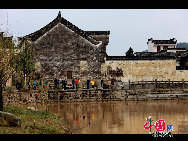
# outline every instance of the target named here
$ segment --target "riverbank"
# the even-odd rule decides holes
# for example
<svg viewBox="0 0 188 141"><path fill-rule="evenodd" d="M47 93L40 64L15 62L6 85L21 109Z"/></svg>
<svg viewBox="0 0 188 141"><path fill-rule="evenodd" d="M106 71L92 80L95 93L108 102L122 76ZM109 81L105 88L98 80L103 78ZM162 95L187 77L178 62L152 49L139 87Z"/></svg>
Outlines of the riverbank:
<svg viewBox="0 0 188 141"><path fill-rule="evenodd" d="M58 102L71 102L98 101L113 101L136 100L165 100L184 99L188 99L188 90L186 89L173 89L175 90L169 89L159 89L155 90L149 89L140 89L124 90L118 89L120 90L112 89L96 89L90 90L84 89L86 90L77 90L55 91L48 91L48 99L49 101Z"/></svg>
<svg viewBox="0 0 188 141"><path fill-rule="evenodd" d="M17 91L10 93L4 93L3 95L4 101L4 105L7 105L6 106L19 104L36 103L61 102L82 102L87 101L85 102L98 101L124 101L129 100L127 101L134 100L165 100L184 99L184 100L188 99L188 89L156 89L158 90L152 89L136 89L128 90L118 89L120 90L112 89L90 89L74 90L68 89L66 90L47 90L49 91L45 93L41 93L37 90L33 91L34 90L28 91Z"/></svg>
<svg viewBox="0 0 188 141"><path fill-rule="evenodd" d="M21 126L12 127L6 126L0 126L0 134L68 134L70 133L69 130L64 127L63 127L61 119L57 114L47 111L29 110L25 107L17 106L6 106L3 111L6 112L8 112L16 116L21 119Z"/></svg>

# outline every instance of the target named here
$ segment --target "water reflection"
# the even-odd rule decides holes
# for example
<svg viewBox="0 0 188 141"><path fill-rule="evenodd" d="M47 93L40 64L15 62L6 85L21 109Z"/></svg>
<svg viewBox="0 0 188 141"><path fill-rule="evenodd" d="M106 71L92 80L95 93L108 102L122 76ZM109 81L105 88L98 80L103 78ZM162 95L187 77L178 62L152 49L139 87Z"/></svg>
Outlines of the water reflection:
<svg viewBox="0 0 188 141"><path fill-rule="evenodd" d="M51 103L48 108L50 112L51 111L57 113L61 116L63 120L63 124L70 127L74 133L89 134L147 134L150 132L144 128L144 124L148 121L146 121L146 117L152 116L151 117L154 122L160 119L164 119L167 125L173 125L173 134L188 134L188 101L184 100L173 100L169 101L163 100L165 101L122 101L100 102L86 102L64 103ZM152 131L156 130L152 126Z"/></svg>

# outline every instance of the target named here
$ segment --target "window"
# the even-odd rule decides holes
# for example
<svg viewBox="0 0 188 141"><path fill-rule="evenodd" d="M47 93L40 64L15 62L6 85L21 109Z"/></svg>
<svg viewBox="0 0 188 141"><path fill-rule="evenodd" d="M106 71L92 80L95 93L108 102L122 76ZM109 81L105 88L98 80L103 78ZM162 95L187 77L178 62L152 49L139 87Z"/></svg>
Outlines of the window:
<svg viewBox="0 0 188 141"><path fill-rule="evenodd" d="M163 50L167 50L168 48L168 46L163 46Z"/></svg>

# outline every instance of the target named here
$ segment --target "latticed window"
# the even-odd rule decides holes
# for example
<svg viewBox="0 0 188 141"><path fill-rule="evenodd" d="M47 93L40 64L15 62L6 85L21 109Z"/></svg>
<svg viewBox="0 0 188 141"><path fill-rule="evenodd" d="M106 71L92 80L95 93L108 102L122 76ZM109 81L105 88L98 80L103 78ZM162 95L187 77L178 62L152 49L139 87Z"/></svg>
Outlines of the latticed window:
<svg viewBox="0 0 188 141"><path fill-rule="evenodd" d="M168 46L163 46L163 50L167 50L168 48Z"/></svg>

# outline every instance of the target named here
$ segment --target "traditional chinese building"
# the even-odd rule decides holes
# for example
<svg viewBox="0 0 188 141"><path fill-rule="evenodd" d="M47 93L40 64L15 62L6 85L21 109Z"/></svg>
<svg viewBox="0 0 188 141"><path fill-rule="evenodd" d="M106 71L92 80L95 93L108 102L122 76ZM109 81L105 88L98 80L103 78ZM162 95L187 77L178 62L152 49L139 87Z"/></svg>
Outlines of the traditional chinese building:
<svg viewBox="0 0 188 141"><path fill-rule="evenodd" d="M169 79L173 81L182 80L188 81L188 72L184 67L187 62L183 60L181 64L177 70L177 65L181 60L177 62L177 52L167 51L171 49L176 49L177 40L175 38L168 40L158 40L148 39L148 53L136 53L135 56L130 57L122 56L109 56L106 54L106 50L109 40L110 31L84 31L62 17L60 11L58 16L51 22L44 27L37 31L28 35L24 36L21 40L21 42L26 41L32 44L35 50L36 54L35 58L36 62L36 68L40 68L41 76L47 79L56 79L54 78L62 79L66 78L67 79L78 78L81 80L94 79L99 79L103 78L108 80L113 79L119 80L124 82L133 81L149 81L157 79L163 81L163 80L168 81ZM185 57L188 56L185 51ZM166 51L160 51L162 50L168 50Z"/></svg>
<svg viewBox="0 0 188 141"><path fill-rule="evenodd" d="M36 58L36 63L41 69L41 73L43 77L50 79L56 79L54 78L63 79L65 78L70 79L74 78L85 79L100 79L101 75L101 64L105 62L106 52L106 47L109 42L109 37L110 31L86 31L82 30L68 21L62 17L60 11L58 16L51 22L44 27L37 31L28 35L24 36L23 39L33 44L35 50L37 54L35 60Z"/></svg>
<svg viewBox="0 0 188 141"><path fill-rule="evenodd" d="M147 40L149 41L147 43L148 47L148 52L159 52L163 50L165 50L172 49L170 50L176 49L177 41L175 38L173 38L169 40L154 40L151 38Z"/></svg>

